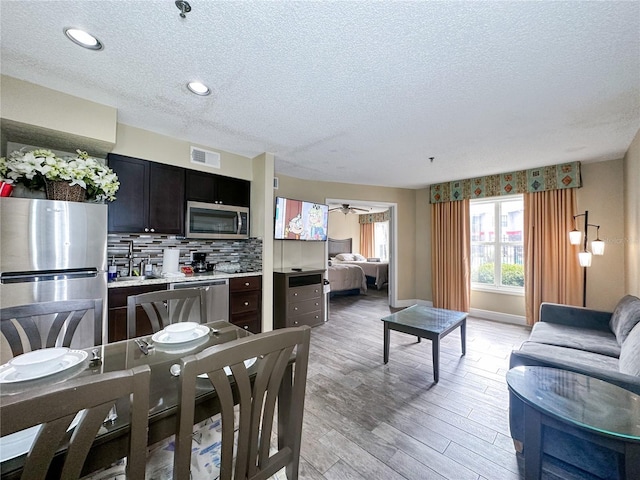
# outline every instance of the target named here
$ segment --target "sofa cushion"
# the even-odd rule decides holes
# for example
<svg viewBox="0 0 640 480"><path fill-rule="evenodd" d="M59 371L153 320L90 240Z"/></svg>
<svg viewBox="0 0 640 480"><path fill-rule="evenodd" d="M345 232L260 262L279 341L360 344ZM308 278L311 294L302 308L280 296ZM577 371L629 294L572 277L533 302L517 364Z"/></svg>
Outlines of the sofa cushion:
<svg viewBox="0 0 640 480"><path fill-rule="evenodd" d="M610 322L610 326L616 337L619 345L622 345L634 326L640 322L640 298L630 295L625 295L618 303L612 315Z"/></svg>
<svg viewBox="0 0 640 480"><path fill-rule="evenodd" d="M621 373L637 376L640 376L640 324L637 324L626 338L622 347L619 362L619 368Z"/></svg>
<svg viewBox="0 0 640 480"><path fill-rule="evenodd" d="M594 352L599 354L617 358L620 356L621 347L618 344L615 335L610 332L574 327L561 324L545 322L537 322L533 327L531 334L528 340L531 342L570 348L590 352Z"/></svg>
<svg viewBox="0 0 640 480"><path fill-rule="evenodd" d="M550 359L555 364L561 364L566 365L568 369L581 372L582 371L591 370L598 371L604 374L611 371L619 371L619 363L618 359L610 356L576 349L527 341L520 347L519 353L529 354Z"/></svg>

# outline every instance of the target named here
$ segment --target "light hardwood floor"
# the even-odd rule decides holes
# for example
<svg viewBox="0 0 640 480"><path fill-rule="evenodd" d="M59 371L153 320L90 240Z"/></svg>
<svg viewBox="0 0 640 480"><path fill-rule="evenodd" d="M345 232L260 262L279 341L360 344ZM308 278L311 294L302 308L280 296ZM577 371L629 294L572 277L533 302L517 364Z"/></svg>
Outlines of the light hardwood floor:
<svg viewBox="0 0 640 480"><path fill-rule="evenodd" d="M380 319L391 312L384 292L371 291L366 297L338 297L331 300L330 318L327 323L312 330L300 473L302 479L329 480L415 479L490 480L518 480L522 478L522 460L516 456L508 430L508 395L505 379L510 352L527 338L529 330L525 327L469 318L467 324L467 354L461 357L459 328L441 341L440 382L434 385L431 357L431 342L427 340L417 343L415 337L392 331L389 364L383 365L383 326ZM547 471L545 479L558 478Z"/></svg>

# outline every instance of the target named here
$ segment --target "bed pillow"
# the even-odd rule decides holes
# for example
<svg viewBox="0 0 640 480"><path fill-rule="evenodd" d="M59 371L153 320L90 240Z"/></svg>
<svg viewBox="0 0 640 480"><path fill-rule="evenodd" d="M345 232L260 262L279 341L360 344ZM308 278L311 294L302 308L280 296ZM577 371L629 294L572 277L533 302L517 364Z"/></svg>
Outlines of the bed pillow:
<svg viewBox="0 0 640 480"><path fill-rule="evenodd" d="M354 261L354 254L342 253L337 255L336 254L336 259L342 261Z"/></svg>
<svg viewBox="0 0 640 480"><path fill-rule="evenodd" d="M361 262L365 262L366 260L367 259L363 256L359 254L354 254L353 256L355 260L356 261Z"/></svg>

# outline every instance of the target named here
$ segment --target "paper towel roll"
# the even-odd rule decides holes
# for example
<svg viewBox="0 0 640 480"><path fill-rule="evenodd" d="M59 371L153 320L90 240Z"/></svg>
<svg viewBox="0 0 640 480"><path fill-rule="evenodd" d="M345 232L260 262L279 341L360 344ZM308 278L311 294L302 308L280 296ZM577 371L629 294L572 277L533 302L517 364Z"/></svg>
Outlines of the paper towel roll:
<svg viewBox="0 0 640 480"><path fill-rule="evenodd" d="M179 261L180 249L170 249L168 248L163 250L163 259L162 264L163 266L162 273L175 273L179 272Z"/></svg>

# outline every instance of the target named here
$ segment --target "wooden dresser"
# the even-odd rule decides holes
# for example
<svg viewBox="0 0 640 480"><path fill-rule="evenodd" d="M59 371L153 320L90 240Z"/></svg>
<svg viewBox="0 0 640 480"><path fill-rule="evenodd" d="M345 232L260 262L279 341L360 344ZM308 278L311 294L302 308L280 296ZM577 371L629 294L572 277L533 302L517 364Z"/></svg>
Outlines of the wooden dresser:
<svg viewBox="0 0 640 480"><path fill-rule="evenodd" d="M262 293L261 276L257 275L255 276L231 278L229 284L230 300L229 298L230 322L253 333L261 333L261 310L262 306L261 297Z"/></svg>
<svg viewBox="0 0 640 480"><path fill-rule="evenodd" d="M324 300L323 293L324 269L317 269L305 268L300 271L294 271L290 269L274 270L274 328L281 328L304 325L315 326L324 323Z"/></svg>

